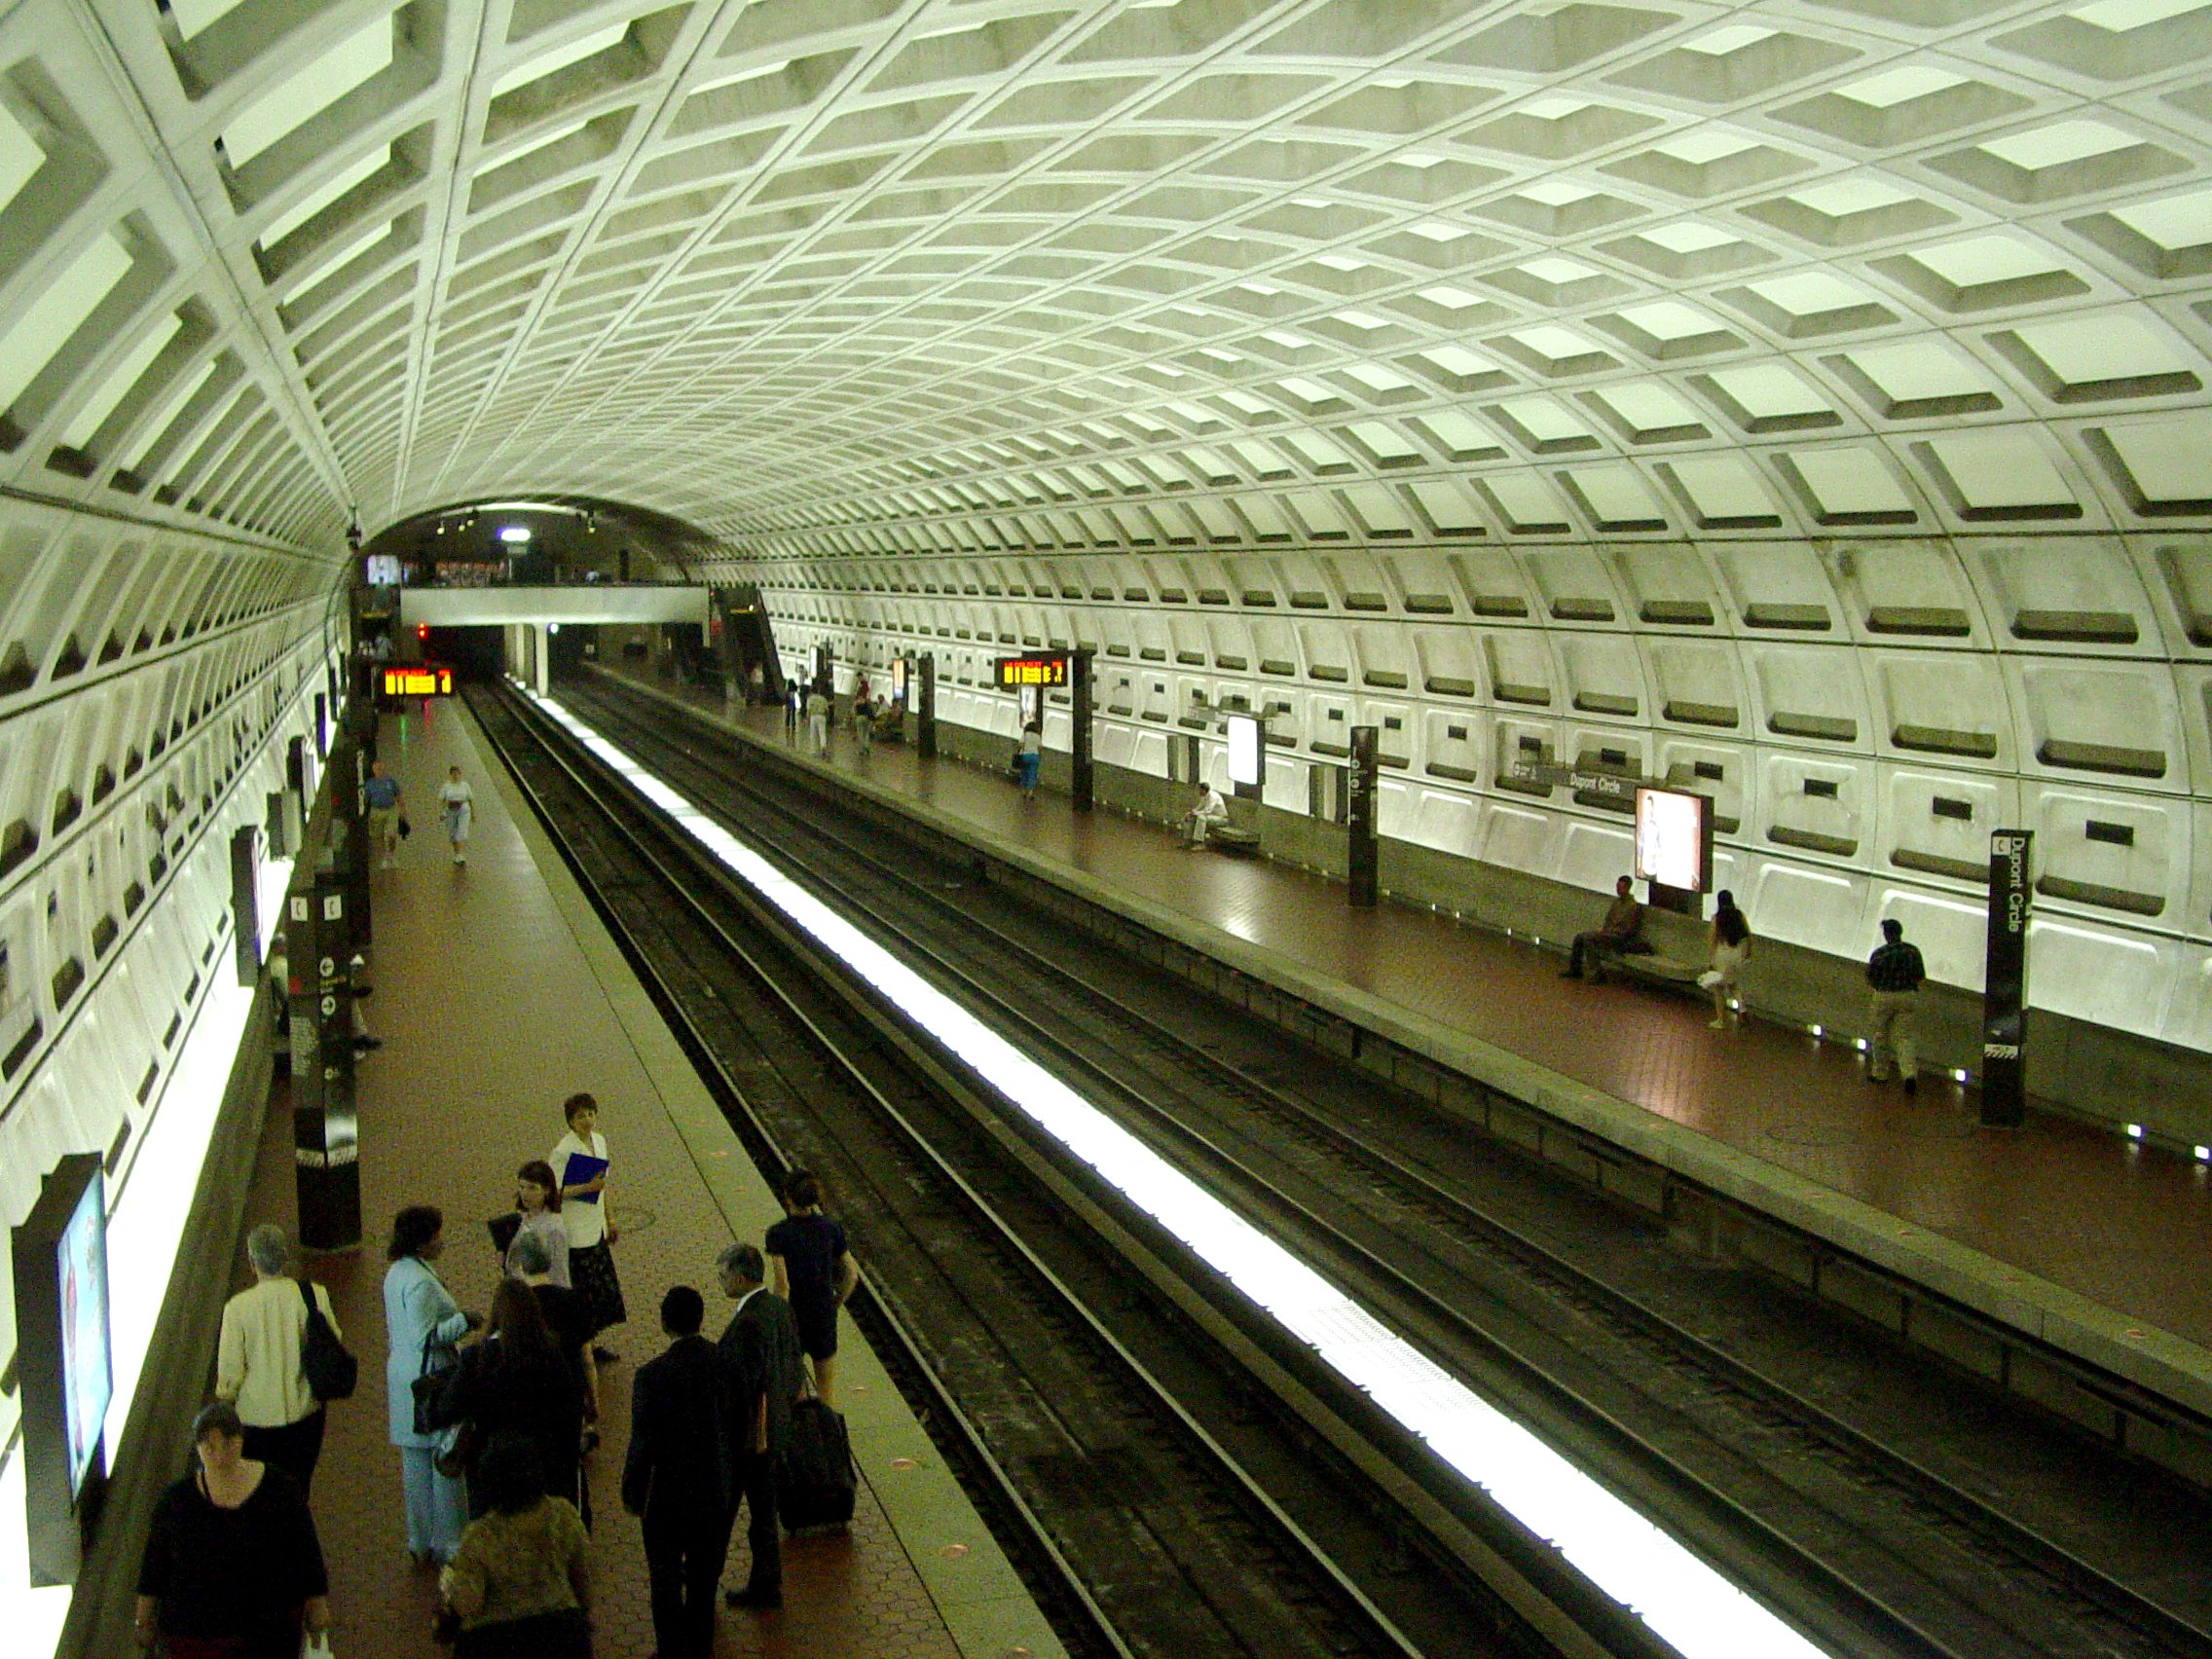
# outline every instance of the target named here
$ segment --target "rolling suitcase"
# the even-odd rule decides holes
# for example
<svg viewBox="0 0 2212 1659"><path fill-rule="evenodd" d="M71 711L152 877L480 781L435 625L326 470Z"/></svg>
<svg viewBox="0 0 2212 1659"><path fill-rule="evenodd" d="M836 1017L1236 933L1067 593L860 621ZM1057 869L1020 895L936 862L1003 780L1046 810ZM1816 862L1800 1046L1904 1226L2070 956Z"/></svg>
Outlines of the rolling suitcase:
<svg viewBox="0 0 2212 1659"><path fill-rule="evenodd" d="M850 1523L855 1507L857 1472L852 1456L847 1427L842 1416L817 1398L810 1397L793 1404L786 1448L777 1474L777 1508L786 1531Z"/></svg>

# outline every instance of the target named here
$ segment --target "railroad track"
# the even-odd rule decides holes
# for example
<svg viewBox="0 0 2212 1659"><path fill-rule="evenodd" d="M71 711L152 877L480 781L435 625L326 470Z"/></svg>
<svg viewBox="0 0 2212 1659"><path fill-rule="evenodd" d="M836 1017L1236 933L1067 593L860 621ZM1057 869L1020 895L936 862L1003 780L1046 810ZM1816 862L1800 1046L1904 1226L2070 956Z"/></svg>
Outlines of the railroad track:
<svg viewBox="0 0 2212 1659"><path fill-rule="evenodd" d="M1625 1220L1520 1171L1474 1168L1452 1126L1413 1100L1381 1098L1374 1077L1285 1048L1281 1036L1029 913L951 861L885 847L879 821L856 831L845 813L767 767L732 765L726 744L688 743L662 707L643 715L604 687L571 695L578 710L705 809L717 812L932 970L975 1010L1124 1113L1156 1148L1271 1223L1437 1358L1554 1439L1589 1454L1598 1472L1838 1652L2006 1657L2212 1654L2201 1563L2212 1529L2197 1493L2099 1454L1945 1377L1899 1383L1898 1350L1800 1306L1791 1314L1828 1323L1812 1348L1742 1339L1748 1286L1732 1279L1702 1300L1680 1272L1652 1275ZM1606 1237L1579 1249L1542 1210L1563 1204ZM1930 1422L1954 1424L1964 1450L1928 1433Z"/></svg>
<svg viewBox="0 0 2212 1659"><path fill-rule="evenodd" d="M1419 1570L1384 1501L1265 1403L1169 1302L1144 1294L1120 1257L1069 1218L1061 1202L886 1030L830 992L679 835L616 799L609 777L568 751L512 699L470 696L476 716L715 1088L755 1159L770 1173L800 1162L822 1173L854 1234L867 1280L853 1309L1073 1653L1157 1657L1452 1654L1499 1659L1539 1650L1485 1588L1451 1570Z"/></svg>

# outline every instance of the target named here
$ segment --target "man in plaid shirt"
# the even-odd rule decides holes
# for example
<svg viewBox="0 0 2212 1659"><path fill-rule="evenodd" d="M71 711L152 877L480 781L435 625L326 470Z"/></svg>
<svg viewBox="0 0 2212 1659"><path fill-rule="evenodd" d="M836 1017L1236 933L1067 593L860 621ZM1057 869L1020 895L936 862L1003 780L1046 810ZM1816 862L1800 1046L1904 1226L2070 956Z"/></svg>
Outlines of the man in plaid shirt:
<svg viewBox="0 0 2212 1659"><path fill-rule="evenodd" d="M1870 955L1865 974L1871 992L1872 1032L1868 1081L1887 1081L1894 1049L1905 1094L1917 1093L1917 1051L1911 1027L1919 989L1925 977L1924 962L1917 947L1905 941L1900 921L1886 918L1880 925L1886 941Z"/></svg>

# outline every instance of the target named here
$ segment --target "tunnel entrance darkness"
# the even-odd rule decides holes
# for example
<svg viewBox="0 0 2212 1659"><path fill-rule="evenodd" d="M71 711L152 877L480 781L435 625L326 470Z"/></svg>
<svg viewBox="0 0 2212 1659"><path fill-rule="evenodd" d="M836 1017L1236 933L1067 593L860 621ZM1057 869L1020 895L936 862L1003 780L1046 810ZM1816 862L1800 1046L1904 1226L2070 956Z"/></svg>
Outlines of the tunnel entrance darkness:
<svg viewBox="0 0 2212 1659"><path fill-rule="evenodd" d="M458 680L476 682L495 682L505 669L502 631L497 625L433 627L422 644L424 660L454 669Z"/></svg>

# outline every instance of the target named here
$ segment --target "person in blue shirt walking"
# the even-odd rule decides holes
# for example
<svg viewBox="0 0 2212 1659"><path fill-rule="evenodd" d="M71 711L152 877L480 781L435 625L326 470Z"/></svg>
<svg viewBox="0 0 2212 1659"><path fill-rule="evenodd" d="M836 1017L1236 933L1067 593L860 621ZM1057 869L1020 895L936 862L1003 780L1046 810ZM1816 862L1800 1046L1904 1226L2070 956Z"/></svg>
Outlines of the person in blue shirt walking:
<svg viewBox="0 0 2212 1659"><path fill-rule="evenodd" d="M387 773L380 759L371 763L371 775L362 788L368 812L370 840L381 851L381 867L394 868L400 838L398 828L403 798L401 785Z"/></svg>

